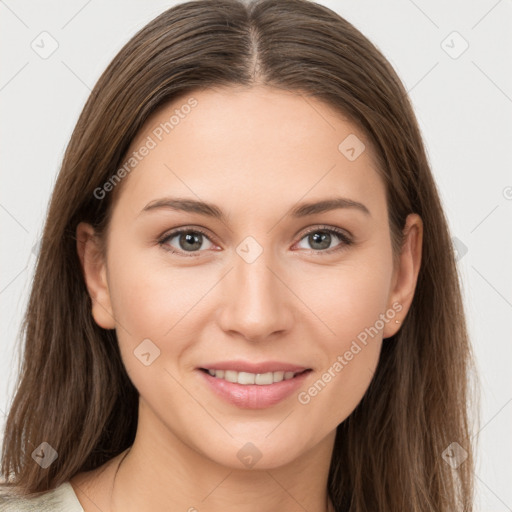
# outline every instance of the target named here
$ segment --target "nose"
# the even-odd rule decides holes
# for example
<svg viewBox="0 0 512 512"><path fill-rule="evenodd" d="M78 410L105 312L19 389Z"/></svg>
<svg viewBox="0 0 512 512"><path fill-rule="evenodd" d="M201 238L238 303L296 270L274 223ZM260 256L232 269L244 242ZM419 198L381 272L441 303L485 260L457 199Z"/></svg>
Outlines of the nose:
<svg viewBox="0 0 512 512"><path fill-rule="evenodd" d="M277 334L283 334L291 329L294 321L294 313L293 309L294 297L287 282L289 277L271 256L271 251L263 251L254 261L235 254L234 261L234 267L229 274L223 281L223 294L224 299L219 316L219 324L223 331L232 335L236 334L250 341L263 341Z"/></svg>

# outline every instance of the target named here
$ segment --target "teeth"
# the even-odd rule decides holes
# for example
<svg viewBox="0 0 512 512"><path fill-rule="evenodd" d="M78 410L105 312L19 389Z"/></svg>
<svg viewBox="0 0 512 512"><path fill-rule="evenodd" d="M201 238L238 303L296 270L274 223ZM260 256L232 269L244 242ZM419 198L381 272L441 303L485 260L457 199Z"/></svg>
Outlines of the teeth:
<svg viewBox="0 0 512 512"><path fill-rule="evenodd" d="M238 379L238 372L229 370L226 370L225 372L224 379L228 381L229 382L236 383Z"/></svg>
<svg viewBox="0 0 512 512"><path fill-rule="evenodd" d="M279 371L257 374L246 372L239 372L231 370L220 370L208 369L208 373L212 376L223 379L229 382L245 385L268 385L290 379L295 376L295 372L289 372Z"/></svg>
<svg viewBox="0 0 512 512"><path fill-rule="evenodd" d="M277 372L273 372L273 381L275 382L279 382L283 380L284 378L284 371L275 371Z"/></svg>
<svg viewBox="0 0 512 512"><path fill-rule="evenodd" d="M273 375L272 371L267 373L261 374L256 374L255 379L255 384L262 385L268 385L273 383Z"/></svg>

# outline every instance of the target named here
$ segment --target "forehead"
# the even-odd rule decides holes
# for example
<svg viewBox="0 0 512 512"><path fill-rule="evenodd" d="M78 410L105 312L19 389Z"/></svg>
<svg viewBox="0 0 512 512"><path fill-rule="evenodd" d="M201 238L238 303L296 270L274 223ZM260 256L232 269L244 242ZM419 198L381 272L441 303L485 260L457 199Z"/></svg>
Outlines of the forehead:
<svg viewBox="0 0 512 512"><path fill-rule="evenodd" d="M132 143L125 161L137 151L138 155L124 183L122 197L140 211L149 201L165 195L177 195L203 199L232 208L251 208L253 213L289 206L301 200L311 200L328 195L345 196L357 201L374 202L374 208L384 208L385 189L378 172L370 142L362 131L344 116L319 100L297 93L259 86L250 88L236 87L195 91L164 106L152 115Z"/></svg>

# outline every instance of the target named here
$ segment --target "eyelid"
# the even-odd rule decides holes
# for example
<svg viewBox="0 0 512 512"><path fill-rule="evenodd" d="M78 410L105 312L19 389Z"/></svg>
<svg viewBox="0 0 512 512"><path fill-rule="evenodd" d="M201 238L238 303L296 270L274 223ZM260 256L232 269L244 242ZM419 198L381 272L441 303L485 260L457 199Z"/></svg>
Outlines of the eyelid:
<svg viewBox="0 0 512 512"><path fill-rule="evenodd" d="M309 249L308 252L314 255L330 254L337 253L342 251L354 243L354 238L351 232L344 229L333 226L325 225L316 225L306 231L301 233L300 237L297 243L299 243L307 236L312 233L319 232L325 232L332 233L340 239L342 243L334 247L328 249L322 250Z"/></svg>
<svg viewBox="0 0 512 512"><path fill-rule="evenodd" d="M353 235L345 229L327 225L316 225L301 233L300 237L294 245L295 245L311 233L320 232L325 232L334 233L343 243L339 245L325 250L320 250L310 249L309 252L319 255L323 253L330 254L337 251L340 251L348 246L353 244ZM189 252L177 250L171 247L165 247L167 241L182 233L193 232L199 233L206 237L213 245L220 245L215 242L215 237L213 236L203 228L191 225L178 227L166 232L158 238L158 244L171 253L178 254L187 257L199 256L204 251L195 251Z"/></svg>
<svg viewBox="0 0 512 512"><path fill-rule="evenodd" d="M309 234L319 231L324 231L333 232L339 236L344 238L348 243L348 241L353 242L353 235L348 230L328 225L317 225L309 228L304 232L302 232L300 240Z"/></svg>
<svg viewBox="0 0 512 512"><path fill-rule="evenodd" d="M159 245L169 252L176 254L182 255L186 257L192 256L192 257L200 255L202 251L193 251L188 253L185 251L176 250L170 246L164 247L167 245L166 242L171 239L182 233L189 233L187 232L199 233L208 239L212 244L217 245L215 241L215 237L211 235L203 228L191 225L187 225L171 229L159 237L157 241Z"/></svg>

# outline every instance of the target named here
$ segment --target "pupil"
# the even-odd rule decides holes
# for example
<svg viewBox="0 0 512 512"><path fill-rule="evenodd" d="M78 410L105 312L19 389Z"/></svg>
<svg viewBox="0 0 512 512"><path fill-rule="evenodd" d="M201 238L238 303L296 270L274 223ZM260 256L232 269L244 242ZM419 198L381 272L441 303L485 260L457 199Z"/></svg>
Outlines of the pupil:
<svg viewBox="0 0 512 512"><path fill-rule="evenodd" d="M320 234L316 233L312 235L310 235L310 238L313 246L316 243L320 243L322 247L318 247L315 249L324 249L329 247L330 245L330 236L332 236L328 233L324 233Z"/></svg>
<svg viewBox="0 0 512 512"><path fill-rule="evenodd" d="M315 249L327 249L330 245L330 239L331 235L328 233L321 233L317 232L309 236L312 245L317 244L321 245ZM184 238L188 245L188 249L199 249L201 246L201 241L200 239L202 235L199 233L195 234L187 233L180 237L180 245L186 249L181 242Z"/></svg>
<svg viewBox="0 0 512 512"><path fill-rule="evenodd" d="M183 247L183 243L182 245L181 242L184 238L185 239L187 244L191 244L193 245L188 245L188 249L198 249L201 247L201 243L200 238L203 235L199 234L195 234L187 233L180 237L180 245L186 250L187 250L187 246Z"/></svg>

